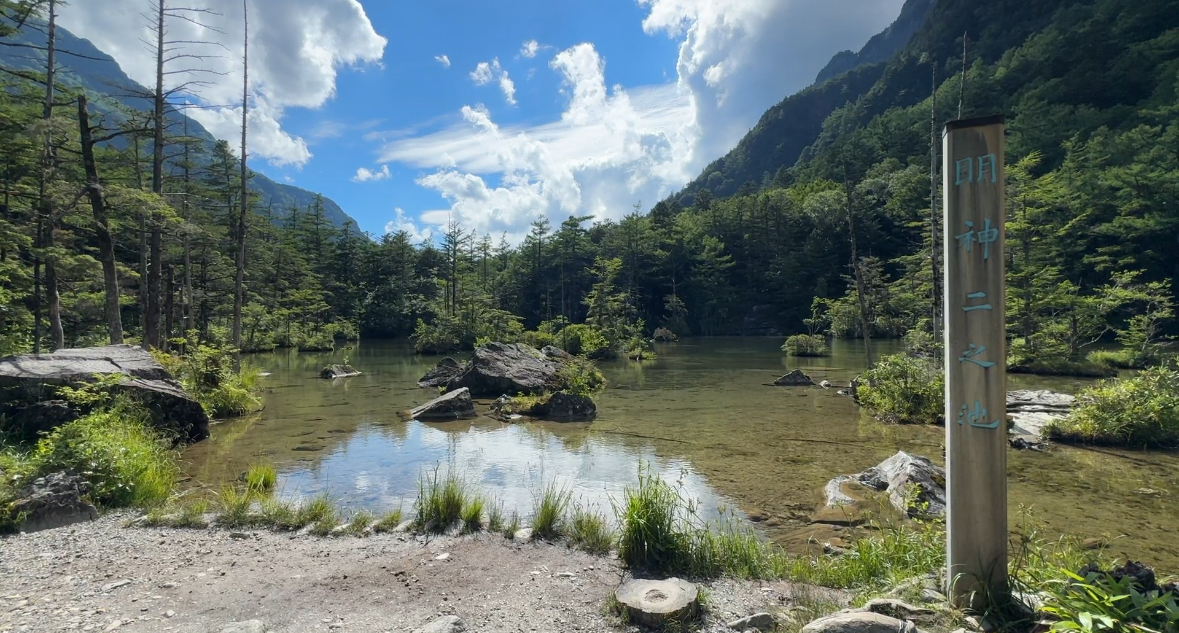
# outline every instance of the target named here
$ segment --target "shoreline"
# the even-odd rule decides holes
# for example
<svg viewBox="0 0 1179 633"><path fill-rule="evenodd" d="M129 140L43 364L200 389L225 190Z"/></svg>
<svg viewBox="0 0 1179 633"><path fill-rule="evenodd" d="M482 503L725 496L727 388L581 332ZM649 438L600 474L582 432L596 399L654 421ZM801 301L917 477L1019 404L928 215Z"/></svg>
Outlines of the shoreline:
<svg viewBox="0 0 1179 633"><path fill-rule="evenodd" d="M634 630L605 609L607 598L628 575L614 556L594 556L558 543L519 543L488 535L426 537L394 533L373 535L362 539L323 537L265 531L123 527L136 514L114 511L92 522L0 539L0 631L167 631L201 633L221 631L231 623L255 619L275 633L314 631L413 631L444 615L458 615L471 632ZM722 579L699 584L708 593L707 609L698 631L725 632L729 621L763 611L782 612L797 602L820 595L825 602L847 603L851 593L779 581L769 582Z"/></svg>

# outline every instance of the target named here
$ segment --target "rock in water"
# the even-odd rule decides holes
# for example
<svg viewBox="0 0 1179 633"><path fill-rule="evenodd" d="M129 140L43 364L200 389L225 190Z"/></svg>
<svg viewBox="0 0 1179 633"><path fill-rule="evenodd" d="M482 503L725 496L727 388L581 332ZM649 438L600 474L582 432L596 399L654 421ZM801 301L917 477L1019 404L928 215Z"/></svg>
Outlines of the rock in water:
<svg viewBox="0 0 1179 633"><path fill-rule="evenodd" d="M937 516L944 515L946 498L944 469L933 464L929 459L901 451L875 466L866 470L858 475L857 479L866 486L887 493L893 506L912 517L919 512L917 507L906 507L905 493L911 485L917 485L918 495L915 501L919 504L928 503L927 514Z"/></svg>
<svg viewBox="0 0 1179 633"><path fill-rule="evenodd" d="M629 621L651 627L658 628L673 623L683 624L695 617L699 608L698 590L694 584L675 578L664 580L631 580L618 587L615 595L618 601L625 609Z"/></svg>
<svg viewBox="0 0 1179 633"><path fill-rule="evenodd" d="M774 386L812 386L815 384L810 377L806 375L799 369L795 369L774 381Z"/></svg>
<svg viewBox="0 0 1179 633"><path fill-rule="evenodd" d="M494 397L504 394L539 394L554 386L562 364L547 358L538 350L525 344L490 343L475 350L470 361L460 375L448 382L446 390L451 391L466 387L474 397Z"/></svg>
<svg viewBox="0 0 1179 633"><path fill-rule="evenodd" d="M476 414L470 392L467 388L462 388L444 395L413 409L410 413L414 419L423 420L457 419L475 417Z"/></svg>
<svg viewBox="0 0 1179 633"><path fill-rule="evenodd" d="M463 369L462 365L452 357L445 357L432 369L425 374L418 382L418 386L424 388L436 388L445 386L452 380L456 378L462 373Z"/></svg>
<svg viewBox="0 0 1179 633"><path fill-rule="evenodd" d="M1074 396L1045 390L1019 390L1007 392L1006 403L1007 416L1011 423L1009 430L1009 441L1014 448L1034 448L1043 442L1042 430L1052 421L1066 416L1071 410L1075 401Z"/></svg>
<svg viewBox="0 0 1179 633"><path fill-rule="evenodd" d="M25 515L19 527L20 531L28 533L61 527L98 518L97 508L81 499L86 489L81 477L63 472L57 472L35 480L10 507L16 516Z"/></svg>
<svg viewBox="0 0 1179 633"><path fill-rule="evenodd" d="M464 623L458 616L452 615L446 615L436 619L421 628L415 629L413 633L462 633L467 630Z"/></svg>
<svg viewBox="0 0 1179 633"><path fill-rule="evenodd" d="M561 391L552 394L542 407L540 414L544 419L558 421L585 420L593 418L596 414L596 404L588 397L571 394Z"/></svg>
<svg viewBox="0 0 1179 633"><path fill-rule="evenodd" d="M94 381L96 375L121 375L127 377L116 388L142 402L151 413L151 422L154 427L168 433L181 442L194 442L208 437L208 417L200 406L148 352L137 346L113 345L93 348L64 349L48 354L6 357L0 360L0 414L11 420L32 404L51 399L59 387ZM49 430L70 420L68 415L55 420L42 415L47 411L43 409L38 412L37 424L50 425L37 431ZM8 421L1 430L16 433ZM65 413L59 406L56 411Z"/></svg>
<svg viewBox="0 0 1179 633"><path fill-rule="evenodd" d="M328 366L321 370L320 377L326 379L331 379L355 376L362 373L349 365L344 365L334 364Z"/></svg>
<svg viewBox="0 0 1179 633"><path fill-rule="evenodd" d="M802 629L802 633L920 633L919 629L911 622L900 620L876 613L868 612L844 611L811 622Z"/></svg>

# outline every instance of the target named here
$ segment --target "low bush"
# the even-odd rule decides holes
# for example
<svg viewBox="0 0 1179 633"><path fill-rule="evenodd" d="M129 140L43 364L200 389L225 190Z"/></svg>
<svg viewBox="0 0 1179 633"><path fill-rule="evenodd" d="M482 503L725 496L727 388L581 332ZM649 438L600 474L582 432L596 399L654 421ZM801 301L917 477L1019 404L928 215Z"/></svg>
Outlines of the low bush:
<svg viewBox="0 0 1179 633"><path fill-rule="evenodd" d="M1066 417L1051 422L1046 429L1050 438L1060 441L1123 446L1142 448L1149 447L1169 448L1179 446L1179 370L1167 367L1156 367L1145 370L1133 378L1105 381L1078 394L1076 406Z"/></svg>
<svg viewBox="0 0 1179 633"><path fill-rule="evenodd" d="M820 336L814 336L806 334L799 334L788 337L780 349L791 356L804 357L821 357L828 355L828 347L825 339Z"/></svg>
<svg viewBox="0 0 1179 633"><path fill-rule="evenodd" d="M665 327L659 327L655 329L652 338L657 342L674 342L678 340L678 336L670 329Z"/></svg>
<svg viewBox="0 0 1179 633"><path fill-rule="evenodd" d="M153 355L184 387L202 406L210 417L226 417L239 416L260 409L259 369L245 367L235 370L234 350L229 347L201 345L189 348L187 356L180 356L153 350Z"/></svg>
<svg viewBox="0 0 1179 633"><path fill-rule="evenodd" d="M558 382L557 389L574 395L591 396L603 391L607 385L605 377L592 361L582 358L576 357L565 361L556 378Z"/></svg>
<svg viewBox="0 0 1179 633"><path fill-rule="evenodd" d="M1179 633L1179 595L1174 591L1165 591L1158 587L1146 588L1137 583L1134 575L1126 574L1121 576L1098 570L1088 571L1083 575L1066 570L1059 571L1065 577L1047 582L1044 602L1040 611L1055 618L1050 631L1075 631L1085 633L1104 631L1117 632L1140 632Z"/></svg>
<svg viewBox="0 0 1179 633"><path fill-rule="evenodd" d="M931 362L903 354L894 354L883 358L863 375L856 393L858 401L876 417L885 421L895 423L935 423L944 413L944 373Z"/></svg>
<svg viewBox="0 0 1179 633"><path fill-rule="evenodd" d="M1115 369L1142 369L1150 365L1156 364L1158 359L1144 356L1127 349L1120 350L1097 350L1088 354L1086 361L1093 365Z"/></svg>
<svg viewBox="0 0 1179 633"><path fill-rule="evenodd" d="M324 331L335 340L352 341L359 340L359 332L357 326L352 322L340 320L330 323L324 326Z"/></svg>

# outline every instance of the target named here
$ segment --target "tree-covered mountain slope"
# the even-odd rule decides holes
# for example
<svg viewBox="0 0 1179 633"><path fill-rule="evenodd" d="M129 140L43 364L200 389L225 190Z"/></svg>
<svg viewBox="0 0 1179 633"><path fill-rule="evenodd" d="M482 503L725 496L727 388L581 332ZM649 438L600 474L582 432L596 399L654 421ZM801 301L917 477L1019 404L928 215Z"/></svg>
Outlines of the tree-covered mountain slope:
<svg viewBox="0 0 1179 633"><path fill-rule="evenodd" d="M93 113L112 128L126 120L124 113L128 109L149 115L152 106L149 89L131 79L111 56L95 47L90 41L76 36L59 25L56 30L59 71L58 82L65 88L82 88L88 93ZM34 20L8 40L14 45L0 46L0 66L18 71L25 70L37 73L44 72L46 36L42 21ZM275 181L255 171L251 180L251 188L260 194L262 207L273 207L276 217L284 217L292 205L306 209L314 203L316 194L301 188ZM172 107L167 114L170 133L178 135L185 131L187 135L203 140L207 154L216 140L200 123ZM355 229L356 223L335 202L325 197L323 201L325 218L339 228L349 223ZM127 142L121 137L113 142L117 145Z"/></svg>

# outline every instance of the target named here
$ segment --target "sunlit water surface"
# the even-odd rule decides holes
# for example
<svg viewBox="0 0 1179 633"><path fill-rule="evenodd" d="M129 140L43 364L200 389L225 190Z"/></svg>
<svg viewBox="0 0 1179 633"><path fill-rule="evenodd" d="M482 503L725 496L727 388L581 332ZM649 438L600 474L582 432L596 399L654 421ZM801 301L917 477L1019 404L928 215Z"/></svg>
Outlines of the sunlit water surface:
<svg viewBox="0 0 1179 633"><path fill-rule="evenodd" d="M379 512L413 506L421 472L453 466L512 511L527 517L534 495L549 481L572 489L575 498L608 514L625 486L633 484L643 463L699 502L704 518L717 516L718 508L763 520L758 524L770 537L794 549L816 530L806 519L822 500L821 487L834 475L858 472L903 449L943 463L942 428L882 425L861 412L850 399L820 388L777 388L769 385L777 375L799 366L814 379L845 385L865 364L862 343L836 341L830 358L789 360L779 350L780 338L711 338L659 345L656 361L601 363L611 387L597 398L599 416L591 423L503 423L484 417L462 422L422 423L408 419L407 411L437 394L415 383L438 359L415 356L406 342L367 341L333 353L280 352L246 357L267 373L262 413L214 426L211 439L187 449L185 465L195 484L215 488L235 478L252 463L266 461L279 468L279 493L294 498L328 491L342 506ZM1051 531L1112 539L1113 552L1179 572L1179 453L1057 447L1046 453L1010 451L1008 471L1012 526L1026 507ZM1011 376L1009 388L1048 388L1073 393L1088 381ZM319 368L347 358L363 375L334 381L317 378ZM895 351L895 344L877 342L876 354Z"/></svg>

